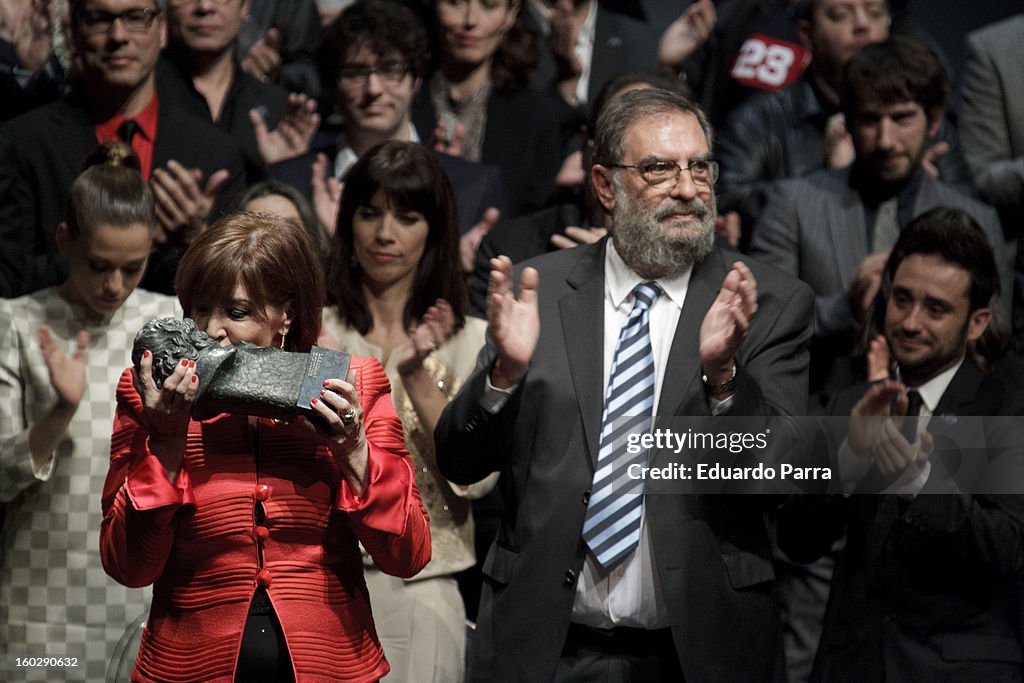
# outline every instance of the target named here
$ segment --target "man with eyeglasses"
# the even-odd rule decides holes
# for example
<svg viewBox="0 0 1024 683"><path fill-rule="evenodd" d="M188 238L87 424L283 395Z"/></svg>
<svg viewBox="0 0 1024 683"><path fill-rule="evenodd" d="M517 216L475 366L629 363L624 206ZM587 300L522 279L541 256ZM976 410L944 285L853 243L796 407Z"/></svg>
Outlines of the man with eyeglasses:
<svg viewBox="0 0 1024 683"><path fill-rule="evenodd" d="M682 95L651 87L615 96L598 117L591 181L610 222L610 236L597 243L545 254L516 269L517 295L509 259L492 259L488 309L489 337L474 374L444 412L435 432L440 470L453 482L468 482L498 470L507 512L483 568L485 580L468 679L474 681L712 681L783 680L782 652L769 543L763 520L764 496L651 495L630 467L660 467L681 460L670 449L626 449L626 435L647 429L648 420L693 417L803 414L812 293L795 279L715 244L717 166L711 148L712 131L703 113Z"/></svg>
<svg viewBox="0 0 1024 683"><path fill-rule="evenodd" d="M361 155L378 144L389 140L414 141L428 140L433 131L417 131L411 120L410 107L429 65L430 49L425 27L412 9L389 0L362 0L348 7L323 33L315 57L323 88L335 87L336 113L323 126L312 147L314 153L270 167L269 174L309 193L322 226L332 235L344 176ZM506 208L507 200L498 168L440 153L436 154L452 184L458 207L464 269L469 273L479 241Z"/></svg>
<svg viewBox="0 0 1024 683"><path fill-rule="evenodd" d="M170 293L177 256L195 231L201 229L215 202L224 205L244 186L242 155L236 143L208 122L179 111L172 102L163 101L157 91L154 68L167 36L163 4L150 0L72 0L71 5L71 38L80 68L66 98L16 118L0 128L0 224L2 228L0 293L8 296L59 283L66 276L66 264L58 252L54 235L66 205L68 190L89 152L101 141L120 139L129 143L140 157L144 177L152 183L158 206L158 249L151 259L142 287Z"/></svg>
<svg viewBox="0 0 1024 683"><path fill-rule="evenodd" d="M168 17L168 45L157 69L159 90L187 111L212 122L220 129L232 135L245 152L249 180L264 176L264 166L306 153L319 124L315 100L298 93L291 95L279 85L259 80L243 70L236 53L237 38L249 12L250 0L169 0Z"/></svg>

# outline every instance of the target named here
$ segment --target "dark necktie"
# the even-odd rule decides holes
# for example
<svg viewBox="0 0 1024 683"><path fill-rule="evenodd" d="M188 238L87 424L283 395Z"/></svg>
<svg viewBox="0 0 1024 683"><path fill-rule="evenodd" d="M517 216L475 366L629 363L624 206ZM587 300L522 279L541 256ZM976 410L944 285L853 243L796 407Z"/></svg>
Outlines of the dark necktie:
<svg viewBox="0 0 1024 683"><path fill-rule="evenodd" d="M139 124L133 119L126 119L119 127L117 133L120 140L131 146L134 136L141 131Z"/></svg>
<svg viewBox="0 0 1024 683"><path fill-rule="evenodd" d="M632 552L639 543L643 498L643 480L630 478L628 474L630 464L646 464L647 452L629 453L626 441L629 434L649 431L654 402L655 364L650 338L649 310L662 291L657 283L647 282L634 287L635 304L618 336L609 378L596 466L583 528L583 538L598 564L608 570Z"/></svg>
<svg viewBox="0 0 1024 683"><path fill-rule="evenodd" d="M908 443L913 443L916 439L920 412L923 404L922 396L915 389L907 392L908 403L907 412L901 424L901 432Z"/></svg>

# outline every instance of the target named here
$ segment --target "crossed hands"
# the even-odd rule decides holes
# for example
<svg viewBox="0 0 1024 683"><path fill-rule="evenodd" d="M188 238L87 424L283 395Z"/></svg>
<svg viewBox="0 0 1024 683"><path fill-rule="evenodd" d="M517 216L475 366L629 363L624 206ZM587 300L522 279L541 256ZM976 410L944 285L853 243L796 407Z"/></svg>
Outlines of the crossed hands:
<svg viewBox="0 0 1024 683"><path fill-rule="evenodd" d="M922 472L933 450L933 437L926 431L920 432L920 437L912 442L908 441L900 431L908 404L906 388L901 382L887 379L873 385L855 405L851 413L847 441L856 456L873 459L875 466L881 474L888 476L903 474L901 480L911 481Z"/></svg>

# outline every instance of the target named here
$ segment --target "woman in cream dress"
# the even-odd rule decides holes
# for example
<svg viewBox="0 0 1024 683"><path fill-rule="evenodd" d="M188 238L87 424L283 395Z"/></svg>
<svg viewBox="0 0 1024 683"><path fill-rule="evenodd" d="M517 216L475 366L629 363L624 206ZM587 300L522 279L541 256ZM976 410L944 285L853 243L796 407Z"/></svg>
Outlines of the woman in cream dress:
<svg viewBox="0 0 1024 683"><path fill-rule="evenodd" d="M432 433L440 414L474 367L476 355L484 342L485 322L464 315L468 306L458 253L457 215L450 185L434 156L421 145L389 141L366 153L347 176L328 268L328 305L324 312L324 329L346 352L380 359L392 384L392 399L404 427L406 444L414 462L419 490L430 517L433 559L420 574L409 580L394 579L368 566L366 576L375 622L392 670L386 681L462 681L465 646L465 610L453 574L474 565L473 525L468 498L483 494L494 485L494 477L466 489L452 485L438 472Z"/></svg>

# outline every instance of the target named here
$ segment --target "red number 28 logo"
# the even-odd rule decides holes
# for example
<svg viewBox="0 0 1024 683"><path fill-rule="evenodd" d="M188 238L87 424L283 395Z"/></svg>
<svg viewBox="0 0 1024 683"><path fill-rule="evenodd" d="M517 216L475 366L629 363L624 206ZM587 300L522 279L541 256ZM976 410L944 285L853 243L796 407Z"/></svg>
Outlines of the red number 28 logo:
<svg viewBox="0 0 1024 683"><path fill-rule="evenodd" d="M794 82L803 72L809 62L809 52L802 45L755 33L743 43L732 68L731 75L738 81L750 87L768 90L778 90Z"/></svg>

